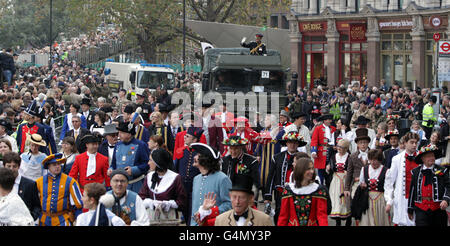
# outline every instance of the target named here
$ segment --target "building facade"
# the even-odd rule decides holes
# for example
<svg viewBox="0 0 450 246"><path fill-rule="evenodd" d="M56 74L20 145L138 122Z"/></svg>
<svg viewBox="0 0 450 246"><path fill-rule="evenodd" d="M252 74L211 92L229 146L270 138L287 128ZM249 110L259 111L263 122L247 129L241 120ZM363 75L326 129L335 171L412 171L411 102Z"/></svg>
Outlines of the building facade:
<svg viewBox="0 0 450 246"><path fill-rule="evenodd" d="M449 21L450 17L450 0L306 0L293 0L288 16L291 51L291 69L299 75L299 87L313 86L316 79L326 80L329 86L334 87L351 83L355 81L364 82L371 86L378 86L380 81L384 80L388 85L397 84L403 87L432 87L434 83L434 70L435 42L432 35L439 33L442 40L448 40L450 33Z"/></svg>

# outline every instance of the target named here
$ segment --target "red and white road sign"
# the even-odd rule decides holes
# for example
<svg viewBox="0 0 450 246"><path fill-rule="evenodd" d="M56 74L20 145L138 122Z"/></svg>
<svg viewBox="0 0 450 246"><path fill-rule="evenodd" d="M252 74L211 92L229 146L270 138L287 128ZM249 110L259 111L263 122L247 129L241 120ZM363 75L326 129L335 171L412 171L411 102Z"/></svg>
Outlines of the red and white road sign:
<svg viewBox="0 0 450 246"><path fill-rule="evenodd" d="M440 33L434 33L433 38L435 41L436 42L438 42L439 41L441 37Z"/></svg>
<svg viewBox="0 0 450 246"><path fill-rule="evenodd" d="M440 41L439 44L439 54L442 55L450 55L450 41Z"/></svg>

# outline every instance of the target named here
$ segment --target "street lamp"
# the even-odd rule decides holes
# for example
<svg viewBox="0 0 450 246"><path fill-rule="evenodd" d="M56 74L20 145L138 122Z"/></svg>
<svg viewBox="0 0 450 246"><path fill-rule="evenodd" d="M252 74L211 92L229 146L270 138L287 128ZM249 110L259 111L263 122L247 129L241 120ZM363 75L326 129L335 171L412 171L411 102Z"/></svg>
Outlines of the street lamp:
<svg viewBox="0 0 450 246"><path fill-rule="evenodd" d="M50 24L49 39L50 47L49 45L50 51L49 56L49 64L48 68L50 72L51 71L52 63L52 34L52 14L53 0L50 0L50 16L49 20Z"/></svg>
<svg viewBox="0 0 450 246"><path fill-rule="evenodd" d="M183 0L183 50L182 67L182 78L184 81L185 77L185 70L186 52L186 0Z"/></svg>

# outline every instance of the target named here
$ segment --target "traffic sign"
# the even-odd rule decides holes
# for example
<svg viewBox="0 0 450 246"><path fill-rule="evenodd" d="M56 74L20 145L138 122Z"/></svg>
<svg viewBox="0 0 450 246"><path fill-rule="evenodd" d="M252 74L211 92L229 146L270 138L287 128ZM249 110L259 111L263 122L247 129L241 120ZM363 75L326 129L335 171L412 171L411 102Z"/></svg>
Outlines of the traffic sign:
<svg viewBox="0 0 450 246"><path fill-rule="evenodd" d="M439 16L431 16L429 20L430 20L430 22L431 26L435 28L439 28L441 26L442 22L442 18Z"/></svg>
<svg viewBox="0 0 450 246"><path fill-rule="evenodd" d="M441 38L440 33L434 33L433 38L435 41L436 42L438 42L440 39Z"/></svg>
<svg viewBox="0 0 450 246"><path fill-rule="evenodd" d="M450 41L440 41L438 46L439 50L439 56L444 57L450 57Z"/></svg>

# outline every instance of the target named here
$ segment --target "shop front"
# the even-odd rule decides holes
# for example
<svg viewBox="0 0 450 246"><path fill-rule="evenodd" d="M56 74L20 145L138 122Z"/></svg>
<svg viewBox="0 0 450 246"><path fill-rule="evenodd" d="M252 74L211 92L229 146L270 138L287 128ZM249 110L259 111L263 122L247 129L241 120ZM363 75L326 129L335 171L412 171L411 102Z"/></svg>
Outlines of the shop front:
<svg viewBox="0 0 450 246"><path fill-rule="evenodd" d="M357 21L341 21L337 22L337 28L340 34L339 47L339 85L343 84L346 85L350 84L355 81L362 82L366 80L367 76L367 51L368 47L366 35L366 29L367 29L365 21Z"/></svg>
<svg viewBox="0 0 450 246"><path fill-rule="evenodd" d="M310 22L306 23L299 23L299 28L302 35L302 68L301 87L314 88L314 81L319 81L317 80L326 81L327 79L327 41L325 35L327 27L327 22Z"/></svg>

